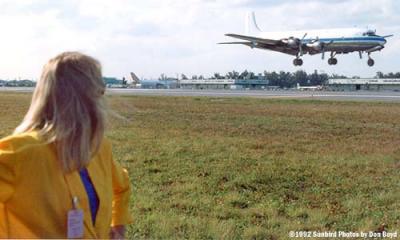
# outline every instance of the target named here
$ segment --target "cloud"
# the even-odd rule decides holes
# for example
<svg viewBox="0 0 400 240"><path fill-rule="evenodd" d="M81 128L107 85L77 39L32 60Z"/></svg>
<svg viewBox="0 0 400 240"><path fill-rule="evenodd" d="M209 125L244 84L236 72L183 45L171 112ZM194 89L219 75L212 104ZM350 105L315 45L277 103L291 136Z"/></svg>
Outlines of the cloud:
<svg viewBox="0 0 400 240"><path fill-rule="evenodd" d="M252 50L244 46L223 46L215 44L228 39L223 34L229 32L243 32L245 12L249 10L255 10L260 27L267 31L280 31L300 29L350 27L356 25L362 27L370 26L376 28L379 34L396 34L397 37L390 39L386 49L379 53L373 54L376 59L377 67L367 68L365 60L359 61L356 55L339 56L339 65L332 67L318 57L305 57L304 69L310 71L316 69L350 75L370 75L378 71L400 71L395 61L400 52L399 38L400 34L399 21L400 2L393 0L374 1L370 0L305 1L215 0L166 0L162 1L116 0L112 1L98 0L28 0L20 1L2 0L0 4L0 27L3 36L0 51L3 56L0 60L2 67L0 78L24 77L35 78L39 76L41 67L49 58L62 51L69 50L79 50L99 58L103 65L105 75L121 77L134 70L142 77L157 77L162 73L173 75L182 72L188 75L249 69L254 71L273 70L297 70L292 65L292 57L278 53L259 50Z"/></svg>

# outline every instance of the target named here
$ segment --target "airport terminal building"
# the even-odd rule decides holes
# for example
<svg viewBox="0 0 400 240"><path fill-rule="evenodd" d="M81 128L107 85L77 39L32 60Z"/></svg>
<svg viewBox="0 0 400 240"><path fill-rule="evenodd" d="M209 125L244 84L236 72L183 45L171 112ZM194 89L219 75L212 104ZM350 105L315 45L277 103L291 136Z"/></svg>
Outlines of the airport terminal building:
<svg viewBox="0 0 400 240"><path fill-rule="evenodd" d="M388 79L372 78L348 79L329 79L328 89L334 91L353 91L364 90L369 91L367 90L374 91L400 91L400 79L396 78L397 79Z"/></svg>
<svg viewBox="0 0 400 240"><path fill-rule="evenodd" d="M143 80L138 84L136 84L136 87L139 87L145 89L175 89L179 87L178 80L172 79L168 80Z"/></svg>
<svg viewBox="0 0 400 240"><path fill-rule="evenodd" d="M249 80L241 79L185 79L180 81L180 87L183 89L267 89L269 81L264 79L247 79Z"/></svg>

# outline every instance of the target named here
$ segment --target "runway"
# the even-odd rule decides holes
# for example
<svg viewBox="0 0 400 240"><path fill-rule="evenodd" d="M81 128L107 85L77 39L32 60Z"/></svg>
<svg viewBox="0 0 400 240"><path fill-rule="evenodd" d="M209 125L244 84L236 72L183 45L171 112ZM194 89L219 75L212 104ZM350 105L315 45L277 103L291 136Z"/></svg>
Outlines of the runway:
<svg viewBox="0 0 400 240"><path fill-rule="evenodd" d="M388 91L375 92L369 91L345 92L319 91L279 90L274 91L260 90L201 90L179 89L143 89L121 88L109 88L105 91L107 95L157 96L177 96L200 97L241 97L264 98L299 99L310 99L325 100L348 101L373 101L396 102L400 102L400 92ZM0 92L33 92L33 88L25 87L0 87Z"/></svg>
<svg viewBox="0 0 400 240"><path fill-rule="evenodd" d="M300 99L317 99L321 100L366 101L400 102L400 92L395 92L391 91L385 92L372 92L368 91L346 92L316 91L281 90L281 91L251 90L205 90L171 89L107 89L108 94L128 95L151 96L181 96L204 97L241 97L264 98Z"/></svg>

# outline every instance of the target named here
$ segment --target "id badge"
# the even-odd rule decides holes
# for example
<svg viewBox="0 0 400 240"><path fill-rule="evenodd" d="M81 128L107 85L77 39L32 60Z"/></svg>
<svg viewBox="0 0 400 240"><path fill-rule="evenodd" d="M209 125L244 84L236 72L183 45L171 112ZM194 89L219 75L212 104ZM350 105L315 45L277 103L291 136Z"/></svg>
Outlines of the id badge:
<svg viewBox="0 0 400 240"><path fill-rule="evenodd" d="M67 232L67 237L71 239L76 238L83 238L84 227L83 226L83 211L80 209L75 209L68 211L68 215Z"/></svg>

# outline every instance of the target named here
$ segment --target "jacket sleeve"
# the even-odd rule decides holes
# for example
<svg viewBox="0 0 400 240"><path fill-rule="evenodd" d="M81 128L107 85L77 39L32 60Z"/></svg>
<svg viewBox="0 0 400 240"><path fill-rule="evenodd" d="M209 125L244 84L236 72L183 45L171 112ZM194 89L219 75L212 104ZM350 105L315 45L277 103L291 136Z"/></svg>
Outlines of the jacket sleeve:
<svg viewBox="0 0 400 240"><path fill-rule="evenodd" d="M12 146L10 141L4 139L0 141L0 203L4 203L13 195L14 191L14 186L16 177L15 156Z"/></svg>
<svg viewBox="0 0 400 240"><path fill-rule="evenodd" d="M129 182L128 174L127 170L121 167L117 162L112 159L112 179L113 191L112 214L112 221L111 226L123 225L128 224L132 222L132 217L129 210L129 205L131 193L130 180Z"/></svg>

